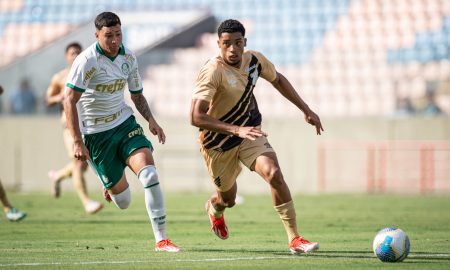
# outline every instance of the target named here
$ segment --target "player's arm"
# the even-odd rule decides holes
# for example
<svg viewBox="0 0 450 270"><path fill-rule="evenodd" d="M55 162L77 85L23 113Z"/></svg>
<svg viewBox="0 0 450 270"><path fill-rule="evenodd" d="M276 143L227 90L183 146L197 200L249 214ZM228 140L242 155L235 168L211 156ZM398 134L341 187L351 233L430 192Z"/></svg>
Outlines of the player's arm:
<svg viewBox="0 0 450 270"><path fill-rule="evenodd" d="M163 130L156 121L153 116L147 101L143 95L142 93L132 93L131 95L131 99L135 105L136 108L143 117L148 121L149 125L149 129L152 134L157 136L160 143L165 143L166 138L165 134Z"/></svg>
<svg viewBox="0 0 450 270"><path fill-rule="evenodd" d="M200 128L230 135L233 135L252 140L255 140L257 137L266 136L268 135L256 127L243 127L226 123L215 118L207 114L210 103L208 101L199 99L193 99L191 103L190 121L192 125Z"/></svg>
<svg viewBox="0 0 450 270"><path fill-rule="evenodd" d="M54 105L62 102L64 97L64 91L62 91L61 87L58 81L57 75L54 75L48 88L46 94L46 101L48 106Z"/></svg>
<svg viewBox="0 0 450 270"><path fill-rule="evenodd" d="M65 115L67 120L67 126L73 138L74 142L74 157L82 161L90 159L89 152L84 144L79 126L79 121L77 109L76 104L79 100L81 98L82 92L77 91L70 88L66 88L64 102L63 101Z"/></svg>
<svg viewBox="0 0 450 270"><path fill-rule="evenodd" d="M320 135L322 130L324 132L319 116L309 108L309 107L303 100L288 80L281 73L277 72L276 79L272 82L271 82L274 87L287 99L296 106L304 113L306 122L316 127L316 134Z"/></svg>

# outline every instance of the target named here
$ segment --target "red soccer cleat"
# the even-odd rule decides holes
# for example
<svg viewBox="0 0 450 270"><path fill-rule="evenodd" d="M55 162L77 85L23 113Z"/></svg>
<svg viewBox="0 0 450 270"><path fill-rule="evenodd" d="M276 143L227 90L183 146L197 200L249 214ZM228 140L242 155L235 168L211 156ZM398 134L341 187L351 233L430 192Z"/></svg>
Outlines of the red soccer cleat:
<svg viewBox="0 0 450 270"><path fill-rule="evenodd" d="M222 214L220 218L216 218L212 215L211 215L209 211L210 207L212 207L210 200L208 200L206 204L206 209L211 225L211 229L219 238L224 240L228 238L229 235L227 227L224 220L224 215Z"/></svg>
<svg viewBox="0 0 450 270"><path fill-rule="evenodd" d="M319 249L319 243L315 242L311 242L307 240L300 236L298 236L291 240L291 241L289 245L289 248L292 254L307 253L309 253L315 250Z"/></svg>
<svg viewBox="0 0 450 270"><path fill-rule="evenodd" d="M168 239L164 239L166 240L162 240L155 244L155 251L176 252L180 252L181 250L181 248L180 248L174 244Z"/></svg>
<svg viewBox="0 0 450 270"><path fill-rule="evenodd" d="M107 202L111 202L112 200L112 199L107 189L105 188L103 188L103 194L104 198Z"/></svg>

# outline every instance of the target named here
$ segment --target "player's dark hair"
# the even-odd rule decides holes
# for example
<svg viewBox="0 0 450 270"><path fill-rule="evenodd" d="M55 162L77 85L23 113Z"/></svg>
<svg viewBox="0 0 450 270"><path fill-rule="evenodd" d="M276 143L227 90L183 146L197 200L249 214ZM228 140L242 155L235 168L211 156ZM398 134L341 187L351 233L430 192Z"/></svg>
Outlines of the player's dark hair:
<svg viewBox="0 0 450 270"><path fill-rule="evenodd" d="M76 42L71 42L73 43L69 43L66 47L65 51L66 53L68 52L70 48L75 48L81 51L82 51L82 47L80 43Z"/></svg>
<svg viewBox="0 0 450 270"><path fill-rule="evenodd" d="M227 19L220 24L218 28L218 35L220 39L222 33L234 33L239 32L243 35L241 36L245 36L245 29L243 25L238 21L233 19Z"/></svg>
<svg viewBox="0 0 450 270"><path fill-rule="evenodd" d="M118 25L118 24L121 25L121 23L120 19L115 13L111 12L103 12L99 14L98 14L95 20L95 26L97 30L101 30L104 27L110 27Z"/></svg>

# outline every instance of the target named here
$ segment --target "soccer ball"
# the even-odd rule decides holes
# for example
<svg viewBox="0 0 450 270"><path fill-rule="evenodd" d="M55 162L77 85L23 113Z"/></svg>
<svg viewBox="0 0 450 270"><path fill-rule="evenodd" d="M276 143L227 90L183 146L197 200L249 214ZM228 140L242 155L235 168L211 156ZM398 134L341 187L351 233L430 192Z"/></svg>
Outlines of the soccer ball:
<svg viewBox="0 0 450 270"><path fill-rule="evenodd" d="M375 254L381 261L386 262L401 262L408 256L410 248L410 244L409 239L406 233L402 230L398 228L384 228L378 232L374 239L373 244L373 250Z"/></svg>

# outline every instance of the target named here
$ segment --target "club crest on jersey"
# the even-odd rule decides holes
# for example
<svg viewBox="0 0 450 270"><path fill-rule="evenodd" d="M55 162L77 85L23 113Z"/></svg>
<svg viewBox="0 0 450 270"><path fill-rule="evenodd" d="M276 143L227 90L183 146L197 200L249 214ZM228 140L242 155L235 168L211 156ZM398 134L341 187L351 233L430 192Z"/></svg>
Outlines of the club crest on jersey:
<svg viewBox="0 0 450 270"><path fill-rule="evenodd" d="M126 62L122 64L121 69L123 74L128 75L130 72L130 65Z"/></svg>
<svg viewBox="0 0 450 270"><path fill-rule="evenodd" d="M234 74L230 72L226 72L226 76L228 83L231 87L235 87L237 82L237 80Z"/></svg>

